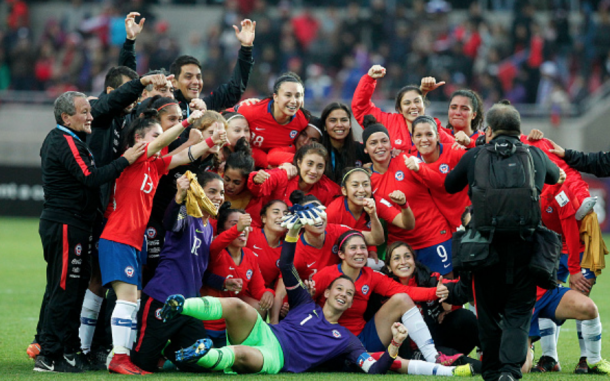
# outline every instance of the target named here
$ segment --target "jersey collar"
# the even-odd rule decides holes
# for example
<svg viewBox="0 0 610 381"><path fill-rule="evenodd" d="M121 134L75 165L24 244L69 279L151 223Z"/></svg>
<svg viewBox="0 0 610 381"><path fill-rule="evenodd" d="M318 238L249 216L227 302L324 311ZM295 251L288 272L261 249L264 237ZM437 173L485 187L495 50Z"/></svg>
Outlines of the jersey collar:
<svg viewBox="0 0 610 381"><path fill-rule="evenodd" d="M274 102L273 98L272 100L271 98L268 104L267 112L271 114L272 118L277 122L277 121L274 116L272 110L273 112L272 106ZM296 114L292 116L290 118L289 124L296 116Z"/></svg>

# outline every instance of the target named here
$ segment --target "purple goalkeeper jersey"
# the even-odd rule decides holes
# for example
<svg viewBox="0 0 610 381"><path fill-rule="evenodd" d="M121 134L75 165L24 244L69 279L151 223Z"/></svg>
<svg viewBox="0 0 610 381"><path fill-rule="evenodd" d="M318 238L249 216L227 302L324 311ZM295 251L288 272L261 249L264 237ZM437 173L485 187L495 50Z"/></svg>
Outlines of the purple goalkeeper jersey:
<svg viewBox="0 0 610 381"><path fill-rule="evenodd" d="M209 250L212 239L213 231L210 224L204 226L201 218L195 218L186 214L186 207L176 204L173 199L166 214L165 223L167 230L165 238L165 242L160 255L160 261L153 277L146 286L143 291L155 300L163 302L171 294L181 294L187 297L199 297L205 272L209 261Z"/></svg>

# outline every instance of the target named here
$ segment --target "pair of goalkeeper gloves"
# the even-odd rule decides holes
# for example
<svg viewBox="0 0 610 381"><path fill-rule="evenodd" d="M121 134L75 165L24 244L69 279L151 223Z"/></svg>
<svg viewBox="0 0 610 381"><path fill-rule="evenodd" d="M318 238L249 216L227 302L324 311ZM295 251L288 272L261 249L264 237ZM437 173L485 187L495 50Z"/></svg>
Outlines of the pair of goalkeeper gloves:
<svg viewBox="0 0 610 381"><path fill-rule="evenodd" d="M297 230L306 225L314 225L322 222L325 217L326 219L325 207L316 203L311 203L303 206L298 204L293 205L289 210L290 213L286 214L282 219L281 226L291 230Z"/></svg>

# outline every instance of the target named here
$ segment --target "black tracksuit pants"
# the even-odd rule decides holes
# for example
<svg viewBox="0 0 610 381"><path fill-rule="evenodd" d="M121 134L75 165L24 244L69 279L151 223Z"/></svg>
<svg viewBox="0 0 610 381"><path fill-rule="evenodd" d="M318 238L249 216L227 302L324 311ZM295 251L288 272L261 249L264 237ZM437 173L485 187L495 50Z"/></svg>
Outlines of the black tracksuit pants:
<svg viewBox="0 0 610 381"><path fill-rule="evenodd" d="M89 283L91 271L90 256L88 250L91 233L89 229L83 229L79 227L41 219L39 226L39 233L43 246L44 258L47 263L47 283L41 309L39 325L41 329L38 336L42 355L55 358L65 353L74 353L80 350L79 328L80 324L80 315L85 293Z"/></svg>
<svg viewBox="0 0 610 381"><path fill-rule="evenodd" d="M492 250L496 250L499 257L499 263L473 273L473 286L476 305L480 339L483 352L482 365L482 376L486 381L497 380L502 372L510 373L516 378L522 378L521 367L526 360L528 336L532 312L536 301L536 286L529 274L528 267L533 248L532 243L521 240L518 235L511 237L501 237L495 236L492 245Z"/></svg>

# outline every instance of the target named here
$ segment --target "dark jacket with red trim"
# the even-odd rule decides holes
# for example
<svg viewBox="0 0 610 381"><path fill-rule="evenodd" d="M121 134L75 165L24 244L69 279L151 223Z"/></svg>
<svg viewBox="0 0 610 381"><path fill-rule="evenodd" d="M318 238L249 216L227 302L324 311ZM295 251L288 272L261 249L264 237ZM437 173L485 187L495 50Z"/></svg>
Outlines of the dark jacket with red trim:
<svg viewBox="0 0 610 381"><path fill-rule="evenodd" d="M120 157L107 165L97 168L86 144L82 141L59 129L55 128L49 132L44 141L40 151L43 189L45 199L41 219L77 226L87 230L91 229L97 213L101 213L102 208L100 196L100 186L116 179L130 163L124 157ZM84 139L85 134L81 132L76 134L80 139Z"/></svg>

